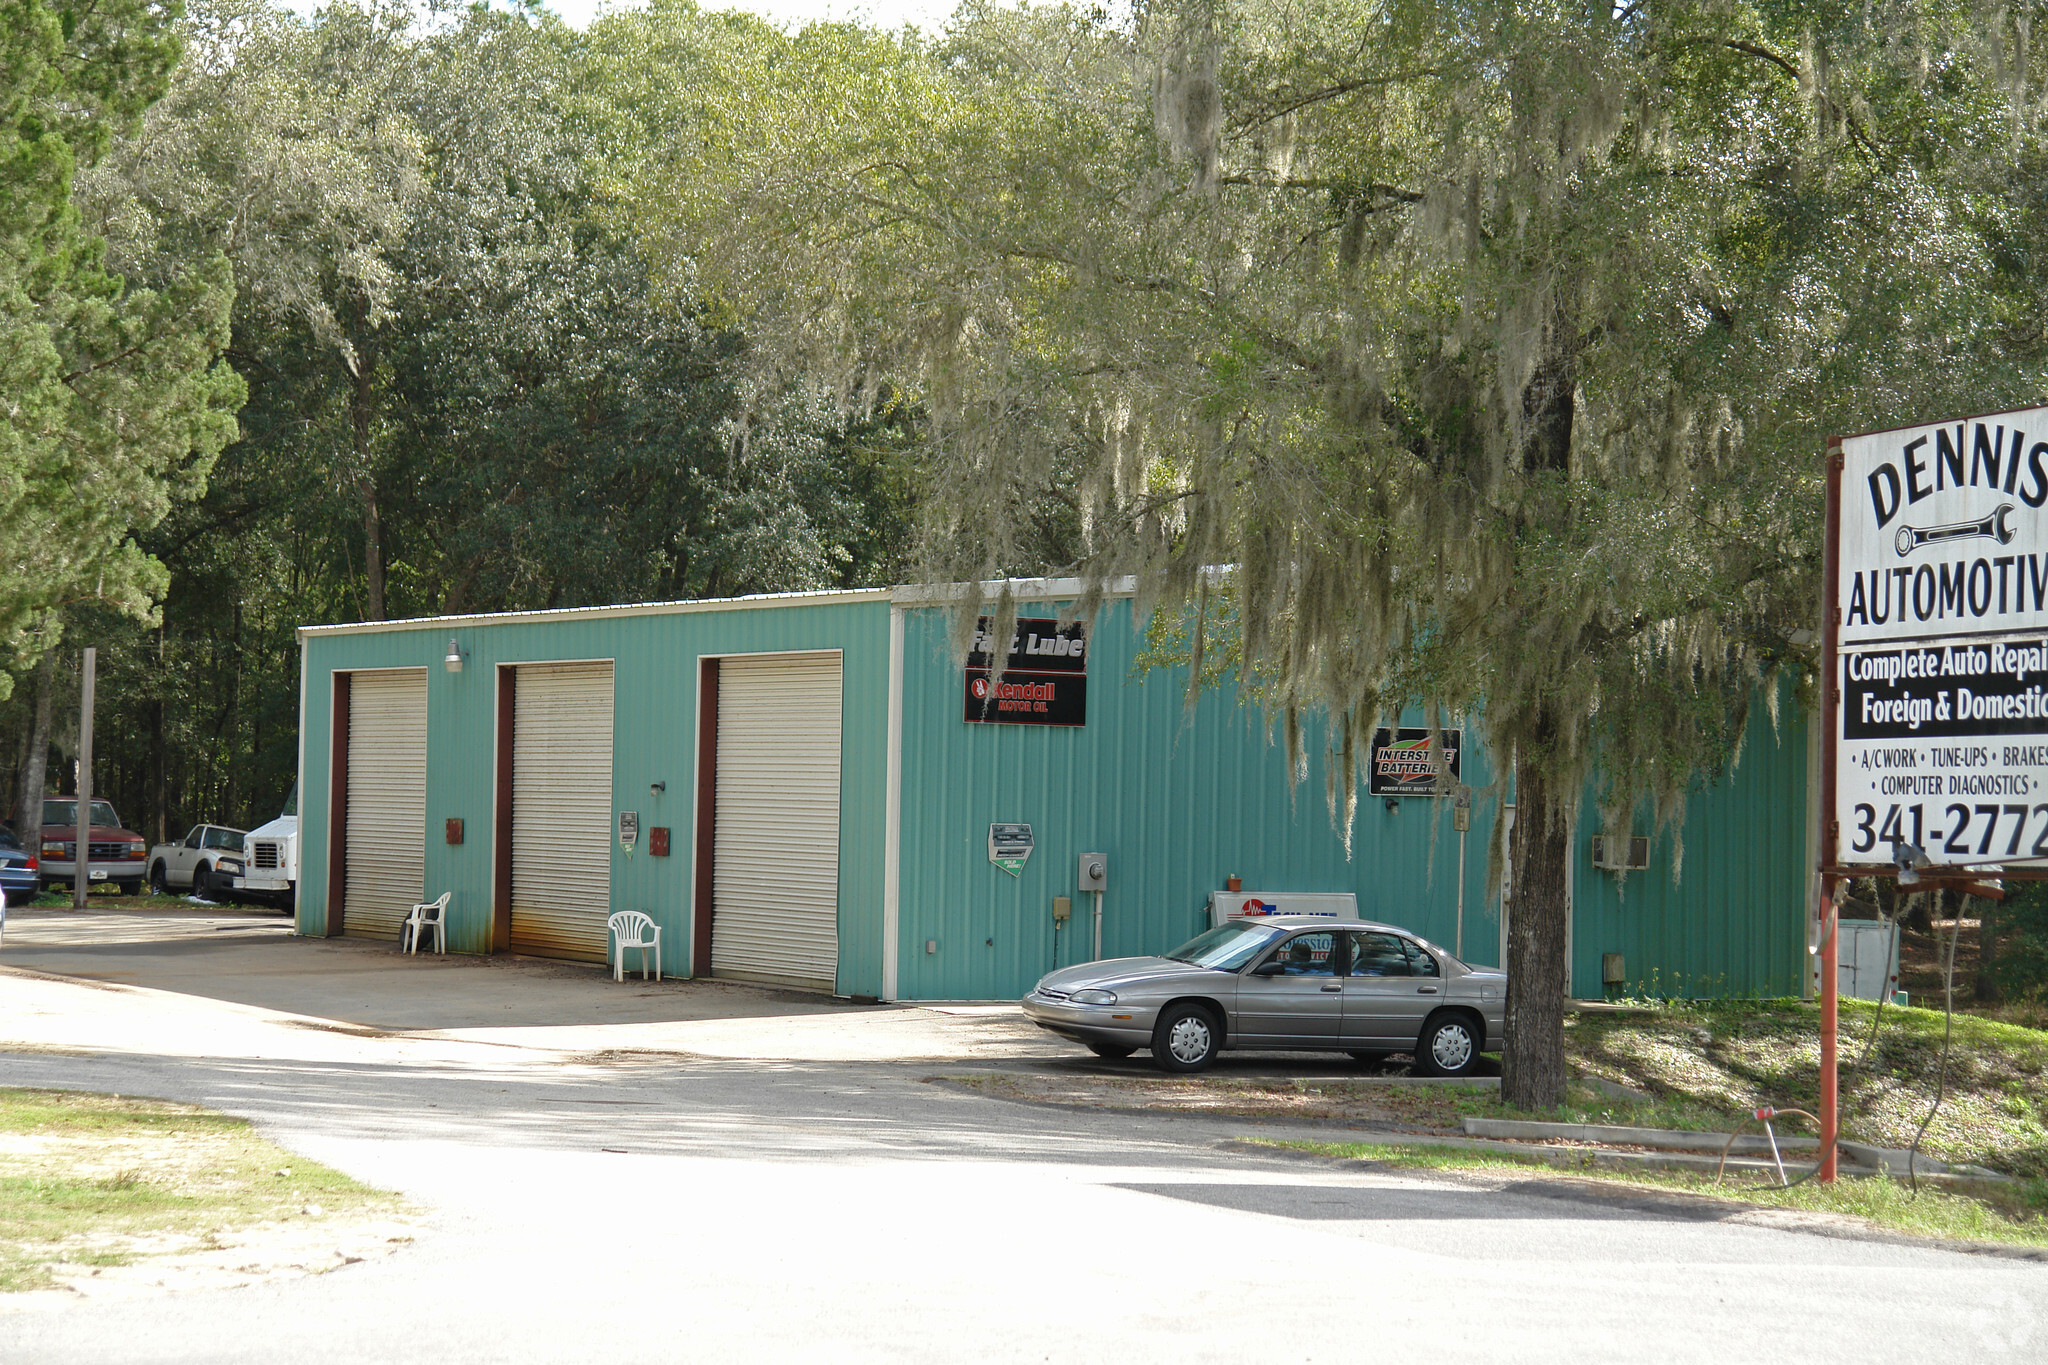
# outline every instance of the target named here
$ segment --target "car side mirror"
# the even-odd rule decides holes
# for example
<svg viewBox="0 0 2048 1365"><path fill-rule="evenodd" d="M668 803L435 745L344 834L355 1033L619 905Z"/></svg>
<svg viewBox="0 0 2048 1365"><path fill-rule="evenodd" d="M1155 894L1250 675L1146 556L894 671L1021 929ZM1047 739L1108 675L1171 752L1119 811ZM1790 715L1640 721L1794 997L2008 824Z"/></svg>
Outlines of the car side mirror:
<svg viewBox="0 0 2048 1365"><path fill-rule="evenodd" d="M1256 977L1275 977L1284 973L1286 964L1282 960L1275 959L1267 962L1254 969L1252 975Z"/></svg>

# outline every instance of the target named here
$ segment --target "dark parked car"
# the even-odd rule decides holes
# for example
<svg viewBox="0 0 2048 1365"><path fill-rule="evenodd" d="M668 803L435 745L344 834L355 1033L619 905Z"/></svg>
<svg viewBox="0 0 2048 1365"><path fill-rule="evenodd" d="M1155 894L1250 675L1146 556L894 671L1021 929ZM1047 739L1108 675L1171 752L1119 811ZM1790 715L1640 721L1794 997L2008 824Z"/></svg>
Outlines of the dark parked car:
<svg viewBox="0 0 2048 1365"><path fill-rule="evenodd" d="M142 835L124 828L114 808L104 800L91 801L86 868L88 881L115 881L126 895L140 895L144 879L147 845ZM75 798L51 798L44 801L39 855L41 884L46 888L72 884L77 871L76 827L78 802Z"/></svg>
<svg viewBox="0 0 2048 1365"><path fill-rule="evenodd" d="M0 827L0 889L9 904L21 904L33 898L39 891L38 861L36 856L23 848L11 829Z"/></svg>

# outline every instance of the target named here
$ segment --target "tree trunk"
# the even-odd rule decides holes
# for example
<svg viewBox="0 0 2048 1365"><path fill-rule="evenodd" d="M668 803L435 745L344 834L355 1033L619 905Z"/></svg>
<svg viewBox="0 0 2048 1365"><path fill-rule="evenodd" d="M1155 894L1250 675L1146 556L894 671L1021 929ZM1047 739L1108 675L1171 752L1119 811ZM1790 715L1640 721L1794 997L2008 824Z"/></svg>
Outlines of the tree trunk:
<svg viewBox="0 0 2048 1365"><path fill-rule="evenodd" d="M164 729L164 702L160 696L151 701L149 710L150 722L149 804L154 835L153 842L159 844L167 842L167 760Z"/></svg>
<svg viewBox="0 0 2048 1365"><path fill-rule="evenodd" d="M371 470L371 421L374 405L374 360L366 346L356 359L351 400L351 419L355 460L355 483L361 504L365 541L367 620L386 619L385 570L377 489Z"/></svg>
<svg viewBox="0 0 2048 1365"><path fill-rule="evenodd" d="M1905 927L1917 933L1932 935L1935 931L1933 921L1937 903L1944 893L1937 891L1910 896L1907 911L1903 921Z"/></svg>
<svg viewBox="0 0 2048 1365"><path fill-rule="evenodd" d="M219 819L241 824L239 804L241 792L239 778L243 768L240 749L243 651L242 628L242 603L237 600L232 611L232 630L228 682L228 693L221 747L225 758L225 789L221 799Z"/></svg>
<svg viewBox="0 0 2048 1365"><path fill-rule="evenodd" d="M1515 820L1511 841L1505 1045L1503 1055L1502 1100L1508 1106L1528 1110L1552 1109L1564 1102L1566 1075L1562 1036L1564 1008L1568 993L1564 944L1570 911L1566 871L1570 848L1571 801L1554 797L1548 777L1519 751L1515 767Z"/></svg>
<svg viewBox="0 0 2048 1365"><path fill-rule="evenodd" d="M1990 900L1979 900L1980 927L1978 933L1979 946L1975 984L1975 1000L1983 1004L1996 1004L2001 1002L2002 996L1998 979L1997 948L1998 921L2000 903Z"/></svg>
<svg viewBox="0 0 2048 1365"><path fill-rule="evenodd" d="M17 836L25 849L40 852L41 805L45 794L55 686L56 647L52 645L45 653L36 670L36 696L28 749L21 766L18 784L19 795L16 822Z"/></svg>
<svg viewBox="0 0 2048 1365"><path fill-rule="evenodd" d="M1511 852L1512 891L1508 923L1506 1036L1503 1057L1502 1099L1509 1106L1530 1110L1554 1108L1564 1102L1566 1076L1562 1031L1568 983L1565 947L1570 913L1567 872L1572 825L1580 792L1556 790L1546 769L1568 725L1585 724L1584 717L1562 717L1547 700L1534 699L1525 736L1514 748L1516 813ZM1552 295L1542 343L1542 358L1533 368L1522 391L1521 465L1529 476L1569 474L1576 409L1577 330L1570 290L1560 285Z"/></svg>
<svg viewBox="0 0 2048 1365"><path fill-rule="evenodd" d="M21 781L27 760L29 733L25 724L15 736L5 775L7 786L4 801L4 810L0 810L0 820L6 821L11 828L18 828L16 822L20 806Z"/></svg>

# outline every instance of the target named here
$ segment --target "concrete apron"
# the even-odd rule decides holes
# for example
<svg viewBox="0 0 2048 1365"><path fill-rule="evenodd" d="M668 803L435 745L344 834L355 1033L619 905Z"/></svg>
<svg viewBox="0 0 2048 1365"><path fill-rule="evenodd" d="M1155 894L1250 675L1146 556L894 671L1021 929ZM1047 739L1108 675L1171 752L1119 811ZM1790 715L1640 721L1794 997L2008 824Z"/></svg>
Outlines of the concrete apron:
<svg viewBox="0 0 2048 1365"><path fill-rule="evenodd" d="M987 1060L1055 1055L1060 1047L1012 1010L957 1015L916 1008L858 1006L826 996L718 981L613 979L602 965L513 957L403 955L389 941L299 938L277 914L195 905L190 910L15 910L0 958L16 1008L3 1025L9 1041L45 1047L148 1051L176 1055L232 1055L253 1047L270 1056L326 1054L318 1035L376 1040L422 1058L447 1054L449 1045L487 1045L565 1054L646 1051L725 1059L813 1061ZM70 1008L71 995L36 991L25 973L99 986L92 1011Z"/></svg>
<svg viewBox="0 0 2048 1365"><path fill-rule="evenodd" d="M13 1008L0 1015L0 1038L25 1047L199 1056L246 1055L331 1060L372 1049L381 1060L475 1060L475 1045L562 1058L641 1053L736 1061L929 1063L1097 1069L1098 1063L1080 1048L1027 1023L1016 1005L860 1005L822 995L733 982L677 979L615 981L603 965L511 956L400 954L389 940L297 937L289 920L271 911L188 903L175 908L21 909L12 913L0 958ZM1362 1077L1344 1055L1230 1053L1217 1065L1219 1074L1356 1079L1411 1085L1412 1077ZM23 972L69 983L71 992L38 991ZM1469 1086L1498 1086L1498 1077L1475 1077ZM99 987L80 998L79 984Z"/></svg>

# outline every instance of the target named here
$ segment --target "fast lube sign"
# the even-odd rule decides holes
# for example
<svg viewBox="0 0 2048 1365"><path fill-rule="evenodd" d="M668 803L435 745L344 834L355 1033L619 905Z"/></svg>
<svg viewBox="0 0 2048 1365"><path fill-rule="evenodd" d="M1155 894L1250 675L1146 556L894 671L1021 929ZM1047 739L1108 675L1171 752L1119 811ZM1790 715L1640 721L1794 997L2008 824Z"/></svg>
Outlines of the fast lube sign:
<svg viewBox="0 0 2048 1365"><path fill-rule="evenodd" d="M2048 509L2048 407L1845 438L1830 474L1829 646L1834 668L1831 841L1836 865L1890 864L1893 842L1918 844L1933 863L1950 865L2048 860Z"/></svg>

